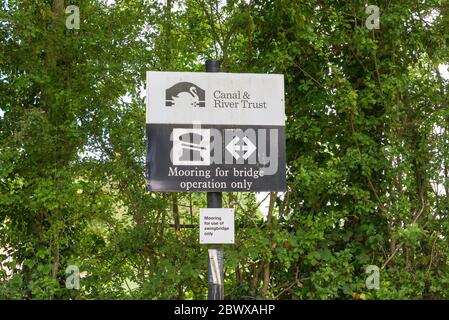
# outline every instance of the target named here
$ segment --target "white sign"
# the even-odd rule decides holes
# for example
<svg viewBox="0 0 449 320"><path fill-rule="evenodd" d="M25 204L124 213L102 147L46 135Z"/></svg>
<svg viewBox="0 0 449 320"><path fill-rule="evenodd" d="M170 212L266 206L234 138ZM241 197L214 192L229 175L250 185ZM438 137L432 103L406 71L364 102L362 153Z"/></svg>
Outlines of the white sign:
<svg viewBox="0 0 449 320"><path fill-rule="evenodd" d="M230 208L200 208L200 244L234 244L234 238L235 234L234 229L234 209Z"/></svg>
<svg viewBox="0 0 449 320"><path fill-rule="evenodd" d="M191 124L195 122L212 125L244 125L267 126L285 126L284 87L283 75L277 74L252 74L185 72L158 72L148 71L147 76L147 123L162 124Z"/></svg>
<svg viewBox="0 0 449 320"><path fill-rule="evenodd" d="M188 72L152 72L147 72L147 98L146 131L148 142L146 168L148 191L215 192L245 192L286 191L284 76L276 74L194 73Z"/></svg>

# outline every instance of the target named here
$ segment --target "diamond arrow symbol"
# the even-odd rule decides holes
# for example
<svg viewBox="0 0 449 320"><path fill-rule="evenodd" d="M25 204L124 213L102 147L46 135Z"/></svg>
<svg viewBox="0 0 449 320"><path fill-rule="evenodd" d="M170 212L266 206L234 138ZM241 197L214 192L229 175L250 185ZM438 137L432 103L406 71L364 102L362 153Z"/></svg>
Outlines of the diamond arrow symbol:
<svg viewBox="0 0 449 320"><path fill-rule="evenodd" d="M243 145L237 145L240 140L240 138L239 137L235 136L226 147L226 149L234 158L238 160L241 156L240 155L237 151L242 151L244 152L242 157L246 160L252 155L257 148L256 147L251 141L248 137L245 136L242 140L244 143Z"/></svg>
<svg viewBox="0 0 449 320"><path fill-rule="evenodd" d="M243 154L243 158L246 160L252 155L257 148L256 147L251 141L252 140L249 139L245 136L243 139L243 140L245 143L244 147L243 145L241 149L247 151Z"/></svg>
<svg viewBox="0 0 449 320"><path fill-rule="evenodd" d="M235 159L239 159L240 157L240 155L235 151L240 150L240 147L236 145L240 140L240 138L236 136L235 136L226 147L226 149Z"/></svg>

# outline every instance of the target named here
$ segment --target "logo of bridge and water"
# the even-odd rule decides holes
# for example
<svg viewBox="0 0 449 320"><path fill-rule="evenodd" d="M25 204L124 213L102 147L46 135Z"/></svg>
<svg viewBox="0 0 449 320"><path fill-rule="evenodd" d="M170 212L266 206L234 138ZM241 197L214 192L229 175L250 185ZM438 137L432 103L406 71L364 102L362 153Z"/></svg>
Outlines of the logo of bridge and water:
<svg viewBox="0 0 449 320"><path fill-rule="evenodd" d="M198 86L190 82L179 82L166 90L166 107L175 107L186 106L201 107L205 107L205 91Z"/></svg>

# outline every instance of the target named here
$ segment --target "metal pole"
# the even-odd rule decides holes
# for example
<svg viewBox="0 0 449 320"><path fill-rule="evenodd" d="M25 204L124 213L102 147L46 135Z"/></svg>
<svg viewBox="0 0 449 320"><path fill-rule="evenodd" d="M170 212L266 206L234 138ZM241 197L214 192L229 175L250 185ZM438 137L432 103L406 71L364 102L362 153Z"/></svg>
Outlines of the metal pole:
<svg viewBox="0 0 449 320"><path fill-rule="evenodd" d="M222 246L218 245L210 245L208 249L208 253L209 257L208 262L208 300L224 300L224 286L223 279L224 281L223 260L223 250ZM208 208L222 208L222 192L207 192L207 200ZM205 66L206 64L206 72L220 72L220 61L216 60L207 60Z"/></svg>

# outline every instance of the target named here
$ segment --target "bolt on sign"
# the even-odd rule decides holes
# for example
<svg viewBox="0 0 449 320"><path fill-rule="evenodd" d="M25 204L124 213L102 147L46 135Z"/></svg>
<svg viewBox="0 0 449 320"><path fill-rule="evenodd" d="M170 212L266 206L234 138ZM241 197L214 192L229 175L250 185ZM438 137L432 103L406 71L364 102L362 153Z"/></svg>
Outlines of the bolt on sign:
<svg viewBox="0 0 449 320"><path fill-rule="evenodd" d="M184 72L147 72L147 93L146 126L148 145L146 165L147 187L150 191L218 192L267 191L286 191L285 172L285 116L283 75L271 74L194 73Z"/></svg>

